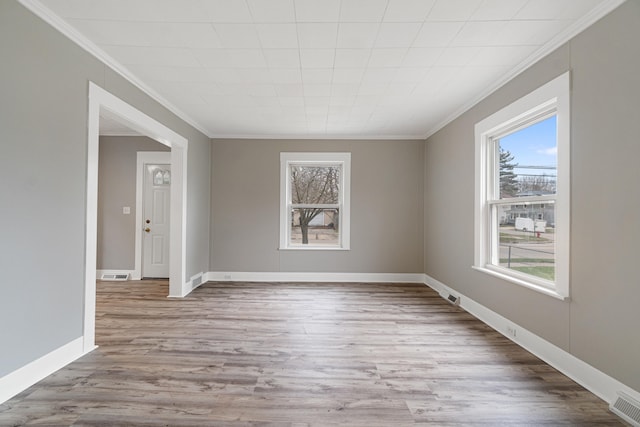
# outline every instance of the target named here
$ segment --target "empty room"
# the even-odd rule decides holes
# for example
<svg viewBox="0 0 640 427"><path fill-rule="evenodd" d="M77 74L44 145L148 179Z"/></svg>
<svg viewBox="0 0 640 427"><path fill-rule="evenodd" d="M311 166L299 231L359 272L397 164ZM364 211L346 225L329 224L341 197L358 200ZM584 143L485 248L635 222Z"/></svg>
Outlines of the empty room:
<svg viewBox="0 0 640 427"><path fill-rule="evenodd" d="M640 141L640 0L0 0L0 425L342 426L479 425L640 426L640 282L634 265L640 257Z"/></svg>

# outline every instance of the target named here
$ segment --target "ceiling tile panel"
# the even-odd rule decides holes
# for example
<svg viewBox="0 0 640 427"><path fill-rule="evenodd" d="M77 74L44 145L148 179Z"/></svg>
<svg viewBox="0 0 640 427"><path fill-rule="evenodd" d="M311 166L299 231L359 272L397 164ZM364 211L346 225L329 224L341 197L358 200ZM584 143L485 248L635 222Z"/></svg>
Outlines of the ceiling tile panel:
<svg viewBox="0 0 640 427"><path fill-rule="evenodd" d="M351 109L350 108L353 104L355 100L355 96L334 96L332 95L330 99L330 112L332 107L340 108L344 108L347 110Z"/></svg>
<svg viewBox="0 0 640 427"><path fill-rule="evenodd" d="M336 97L353 97L357 96L359 89L359 83L353 83L349 84L349 83L342 84L338 83L334 83L331 87L331 96Z"/></svg>
<svg viewBox="0 0 640 427"><path fill-rule="evenodd" d="M425 77L428 71L429 71L429 67L404 67L398 69L397 72L392 81L392 84L409 84L418 83L422 81Z"/></svg>
<svg viewBox="0 0 640 427"><path fill-rule="evenodd" d="M303 97L304 95L303 84L276 84L276 90L279 97Z"/></svg>
<svg viewBox="0 0 640 427"><path fill-rule="evenodd" d="M491 47L478 47L478 53L471 61L468 65L475 66L515 66L522 61L535 52L539 48L536 46L495 46Z"/></svg>
<svg viewBox="0 0 640 427"><path fill-rule="evenodd" d="M236 79L246 84L270 84L274 82L269 71L269 69L253 68L247 68L231 69L227 68L226 70L234 74L231 76L235 81Z"/></svg>
<svg viewBox="0 0 640 427"><path fill-rule="evenodd" d="M288 96L279 96L280 105L284 107L290 107L295 108L295 111L302 113L302 110L299 109L299 107L304 107L304 98L302 95L298 96Z"/></svg>
<svg viewBox="0 0 640 427"><path fill-rule="evenodd" d="M340 69L334 69L333 78L332 82L338 84L347 83L345 84L354 83L360 83L366 69L364 68L342 68Z"/></svg>
<svg viewBox="0 0 640 427"><path fill-rule="evenodd" d="M180 46L191 48L221 48L222 44L213 26L208 23L172 23L171 26L174 33L179 41Z"/></svg>
<svg viewBox="0 0 640 427"><path fill-rule="evenodd" d="M435 64L442 54L444 48L409 48L403 59L402 67L429 67Z"/></svg>
<svg viewBox="0 0 640 427"><path fill-rule="evenodd" d="M436 0L389 0L383 21L388 22L420 22L424 21Z"/></svg>
<svg viewBox="0 0 640 427"><path fill-rule="evenodd" d="M368 96L383 95L386 91L389 84L387 83L368 83L364 84L361 84L359 88L358 95L358 99L355 101L357 102L362 99L362 96Z"/></svg>
<svg viewBox="0 0 640 427"><path fill-rule="evenodd" d="M375 43L375 47L380 48L384 48L407 47L411 46L421 28L421 24L415 23L381 23L378 35Z"/></svg>
<svg viewBox="0 0 640 427"><path fill-rule="evenodd" d="M245 1L231 0L206 0L201 1L202 7L205 9L207 20L214 23L249 23L254 22L246 2Z"/></svg>
<svg viewBox="0 0 640 427"><path fill-rule="evenodd" d="M295 16L293 0L246 0L250 10L253 22L258 23L270 22L281 23L288 23L295 22ZM237 1L242 2L242 0L234 0Z"/></svg>
<svg viewBox="0 0 640 427"><path fill-rule="evenodd" d="M442 67L453 66L455 67L468 65L475 57L478 53L478 48L474 47L448 47L450 48L445 48L434 65Z"/></svg>
<svg viewBox="0 0 640 427"><path fill-rule="evenodd" d="M247 93L252 96L259 97L277 97L277 92L276 94L275 86L270 84L249 84L251 85L246 85Z"/></svg>
<svg viewBox="0 0 640 427"><path fill-rule="evenodd" d="M475 21L473 22L467 22L453 39L451 43L452 46L491 46L499 44L496 35L501 33L509 21Z"/></svg>
<svg viewBox="0 0 640 427"><path fill-rule="evenodd" d="M235 69L229 68L207 68L206 73L208 80L217 83L221 84L234 83L264 83L261 81L252 81L247 79L243 74L244 70L239 71ZM250 71L255 72L254 70L250 69L246 71Z"/></svg>
<svg viewBox="0 0 640 427"><path fill-rule="evenodd" d="M367 66L371 53L371 49L336 49L334 68L363 68Z"/></svg>
<svg viewBox="0 0 640 427"><path fill-rule="evenodd" d="M387 7L388 0L342 0L340 12L340 22L381 22Z"/></svg>
<svg viewBox="0 0 640 427"><path fill-rule="evenodd" d="M482 2L482 0L437 0L427 17L427 21L466 21L475 13Z"/></svg>
<svg viewBox="0 0 640 427"><path fill-rule="evenodd" d="M266 60L263 55L262 50L258 49L227 49L227 53L229 60L229 66L236 68L267 68Z"/></svg>
<svg viewBox="0 0 640 427"><path fill-rule="evenodd" d="M225 49L193 49L191 51L194 56L197 60L200 65L206 68L228 68L230 62L229 53L228 55L229 50Z"/></svg>
<svg viewBox="0 0 640 427"><path fill-rule="evenodd" d="M326 96L330 94L331 86L330 84L304 84L303 87L304 95L305 97L316 96L320 97L321 96Z"/></svg>
<svg viewBox="0 0 640 427"><path fill-rule="evenodd" d="M401 65L406 54L408 50L407 48L383 48L379 49L372 49L368 64L369 67L397 67Z"/></svg>
<svg viewBox="0 0 640 427"><path fill-rule="evenodd" d="M352 48L367 49L373 47L378 33L379 24L371 23L341 23L338 28L337 47L340 48Z"/></svg>
<svg viewBox="0 0 640 427"><path fill-rule="evenodd" d="M599 2L596 0L537 0L530 1L516 14L515 19L528 20L559 20L576 19L594 8Z"/></svg>
<svg viewBox="0 0 640 427"><path fill-rule="evenodd" d="M388 83L392 81L394 77L397 72L397 68L374 68L368 67L363 75L362 82L363 84L376 83Z"/></svg>
<svg viewBox="0 0 640 427"><path fill-rule="evenodd" d="M297 25L299 46L302 48L335 48L338 30L338 23L301 23Z"/></svg>
<svg viewBox="0 0 640 427"><path fill-rule="evenodd" d="M311 84L313 83L318 84L331 83L333 79L333 68L323 68L313 69L307 68L301 70L302 75L302 79L305 84Z"/></svg>
<svg viewBox="0 0 640 427"><path fill-rule="evenodd" d="M268 49L273 48L298 48L297 33L297 29L295 23L290 23L288 24L260 24L256 25L258 35L262 48Z"/></svg>
<svg viewBox="0 0 640 427"><path fill-rule="evenodd" d="M475 21L509 20L513 18L523 7L529 0L484 0L481 5L471 16L468 20Z"/></svg>
<svg viewBox="0 0 640 427"><path fill-rule="evenodd" d="M496 45L508 46L541 45L541 41L551 37L557 34L566 28L568 24L566 21L539 20L535 21L511 21L506 24L501 32L496 35Z"/></svg>
<svg viewBox="0 0 640 427"><path fill-rule="evenodd" d="M255 26L250 24L214 24L214 28L221 42L221 47L226 48L260 48L261 46L257 31Z"/></svg>
<svg viewBox="0 0 640 427"><path fill-rule="evenodd" d="M299 49L264 49L263 54L267 63L268 67L275 68L295 68L300 67Z"/></svg>
<svg viewBox="0 0 640 427"><path fill-rule="evenodd" d="M295 10L297 22L338 22L340 13L340 0L295 0Z"/></svg>
<svg viewBox="0 0 640 427"><path fill-rule="evenodd" d="M421 28L413 44L413 47L443 47L448 46L461 30L464 25L464 22L426 22Z"/></svg>
<svg viewBox="0 0 640 427"><path fill-rule="evenodd" d="M273 82L277 84L301 84L302 80L301 69L297 68L275 69L269 69L269 73Z"/></svg>
<svg viewBox="0 0 640 427"><path fill-rule="evenodd" d="M335 53L335 49L300 49L300 60L302 68L333 68L334 64Z"/></svg>

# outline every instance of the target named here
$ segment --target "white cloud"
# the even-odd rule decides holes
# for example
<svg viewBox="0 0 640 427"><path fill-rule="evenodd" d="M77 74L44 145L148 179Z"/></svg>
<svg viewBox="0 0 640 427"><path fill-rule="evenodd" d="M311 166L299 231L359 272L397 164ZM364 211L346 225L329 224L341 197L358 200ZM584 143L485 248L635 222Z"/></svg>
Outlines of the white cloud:
<svg viewBox="0 0 640 427"><path fill-rule="evenodd" d="M555 156L557 155L557 145L556 147L552 147L540 150L537 150L537 153L546 155Z"/></svg>

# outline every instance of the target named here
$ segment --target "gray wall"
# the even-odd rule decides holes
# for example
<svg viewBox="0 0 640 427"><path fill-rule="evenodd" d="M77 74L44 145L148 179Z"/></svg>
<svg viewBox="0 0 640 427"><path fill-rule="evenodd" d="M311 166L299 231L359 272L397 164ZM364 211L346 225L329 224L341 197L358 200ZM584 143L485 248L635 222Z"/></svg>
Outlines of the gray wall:
<svg viewBox="0 0 640 427"><path fill-rule="evenodd" d="M97 269L112 270L133 270L135 262L135 238L137 151L170 151L170 148L156 141L144 136L101 136L99 142L98 214L97 255ZM125 206L131 207L130 214L125 215L121 209Z"/></svg>
<svg viewBox="0 0 640 427"><path fill-rule="evenodd" d="M208 138L181 120L14 1L0 0L0 142L2 149L0 160L0 268L2 275L0 286L0 340L0 377L82 336L83 328L88 87L89 79L189 139L188 160L188 182L187 277L208 269L209 253L208 239L199 234L209 232L209 174L210 142Z"/></svg>
<svg viewBox="0 0 640 427"><path fill-rule="evenodd" d="M425 152L425 272L435 278L537 334L636 390L640 390L640 340L635 330L640 321L640 289L636 264L638 260L640 193L636 187L640 180L640 145L637 140L640 133L640 26L640 2L631 0L519 76L436 134L428 139ZM572 71L571 236L571 301L563 302L473 270L474 170L474 124L480 120L567 70Z"/></svg>
<svg viewBox="0 0 640 427"><path fill-rule="evenodd" d="M287 140L214 140L212 154L212 202L211 271L271 272L321 272L418 273L422 271L423 249L422 243L423 223L423 141L385 141ZM279 251L279 212L280 152L293 152L298 151L330 151L351 152L351 251Z"/></svg>

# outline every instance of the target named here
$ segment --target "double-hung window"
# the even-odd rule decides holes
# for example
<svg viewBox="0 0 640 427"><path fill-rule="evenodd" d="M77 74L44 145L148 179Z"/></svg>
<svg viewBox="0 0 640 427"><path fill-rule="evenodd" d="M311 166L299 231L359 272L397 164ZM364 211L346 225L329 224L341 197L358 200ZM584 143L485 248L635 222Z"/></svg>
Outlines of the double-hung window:
<svg viewBox="0 0 640 427"><path fill-rule="evenodd" d="M281 153L280 232L280 249L324 249L345 250L350 248L350 204L349 200L350 180L350 153Z"/></svg>
<svg viewBox="0 0 640 427"><path fill-rule="evenodd" d="M570 130L569 73L565 73L480 122L475 127L476 149L475 261L474 268L523 286L563 299L569 296L569 198L570 182L569 166Z"/></svg>

